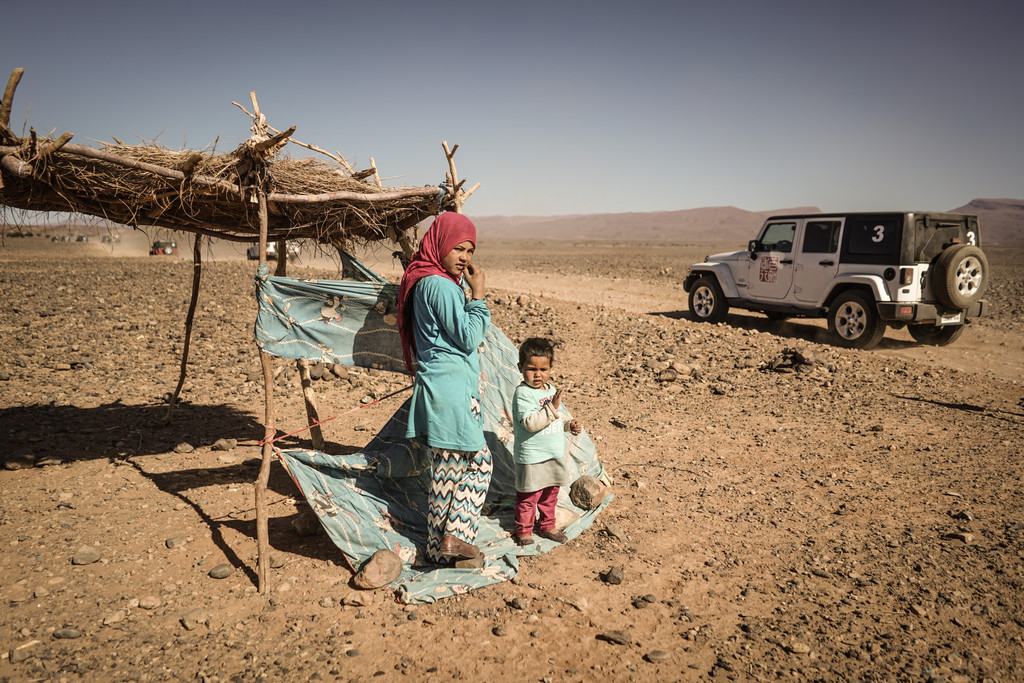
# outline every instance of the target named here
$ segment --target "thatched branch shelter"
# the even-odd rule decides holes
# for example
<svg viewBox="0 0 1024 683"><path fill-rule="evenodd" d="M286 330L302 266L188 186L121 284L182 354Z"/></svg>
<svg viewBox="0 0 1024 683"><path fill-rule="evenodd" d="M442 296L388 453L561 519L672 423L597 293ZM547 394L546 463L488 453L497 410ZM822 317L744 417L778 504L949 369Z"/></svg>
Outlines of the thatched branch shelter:
<svg viewBox="0 0 1024 683"><path fill-rule="evenodd" d="M17 68L11 75L0 104L0 205L33 211L59 211L99 217L131 227L154 226L236 241L252 241L260 237L259 192L265 193L267 205L267 240L311 239L323 244L343 247L353 241L400 240L414 225L443 210L458 210L475 188L465 191L455 175L452 150L445 148L448 165L446 182L436 187L384 187L374 166L357 172L339 155L291 139L296 127L281 132L269 127L253 97L252 136L235 150L220 155L194 150L175 151L154 144L134 146L116 140L98 149L73 143L69 131L56 138L41 137L31 128L28 137L19 137L10 128L11 105L23 70ZM330 160L282 157L277 153L290 142L321 153Z"/></svg>
<svg viewBox="0 0 1024 683"><path fill-rule="evenodd" d="M340 249L363 242L390 241L399 246L405 262L415 249L415 226L428 217L449 210L458 211L478 185L466 190L457 175L453 157L457 148L442 144L447 164L445 181L437 186L385 187L371 157L371 168L356 171L341 156L293 139L295 127L280 131L269 126L252 92L251 112L235 102L250 118L252 135L233 151L219 154L192 150L175 151L153 144L133 146L117 140L97 148L72 143L73 135L68 131L55 138L40 135L33 129L23 138L9 127L13 97L24 70L14 69L0 101L0 206L36 212L64 212L100 218L134 228L155 226L195 234L193 290L187 318L180 379L168 413L168 421L184 379L201 269L201 237L259 243L260 269L265 270L267 242L279 241L279 254L285 254L284 240L305 239ZM267 591L269 543L267 537L266 489L275 436L271 363L268 354L260 352L265 388L263 462L256 485L259 590ZM323 440L315 421L317 414L311 391L305 393L314 446ZM291 158L280 153L291 142L328 158ZM287 259L278 258L277 275L283 275ZM299 372L308 378L308 367L300 359Z"/></svg>

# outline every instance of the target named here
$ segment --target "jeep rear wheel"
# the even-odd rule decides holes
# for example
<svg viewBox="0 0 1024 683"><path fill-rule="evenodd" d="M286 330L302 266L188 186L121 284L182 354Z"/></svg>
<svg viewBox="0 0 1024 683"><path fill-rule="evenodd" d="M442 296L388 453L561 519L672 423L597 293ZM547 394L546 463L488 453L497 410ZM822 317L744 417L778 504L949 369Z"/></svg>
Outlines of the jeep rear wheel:
<svg viewBox="0 0 1024 683"><path fill-rule="evenodd" d="M881 320L874 302L859 292L849 291L838 296L829 309L827 321L829 331L837 345L848 348L870 349L876 346L882 339L885 329L885 322Z"/></svg>
<svg viewBox="0 0 1024 683"><path fill-rule="evenodd" d="M964 309L978 301L986 288L988 276L988 265L986 257L978 246L960 244L947 249L940 254L935 262L932 282L936 297L940 302L953 309Z"/></svg>
<svg viewBox="0 0 1024 683"><path fill-rule="evenodd" d="M713 276L702 276L694 282L689 294L688 307L694 320L712 323L717 323L724 320L728 311L728 305L721 288Z"/></svg>
<svg viewBox="0 0 1024 683"><path fill-rule="evenodd" d="M957 325L939 326L927 324L909 325L908 330L912 338L916 341L923 344L941 346L950 344L961 336L966 326L964 325Z"/></svg>

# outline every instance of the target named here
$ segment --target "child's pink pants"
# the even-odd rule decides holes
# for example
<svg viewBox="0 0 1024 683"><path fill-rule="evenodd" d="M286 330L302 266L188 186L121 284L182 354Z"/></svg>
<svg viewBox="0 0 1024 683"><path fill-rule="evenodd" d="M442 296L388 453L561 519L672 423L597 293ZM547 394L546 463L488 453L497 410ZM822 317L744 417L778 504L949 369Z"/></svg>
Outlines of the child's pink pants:
<svg viewBox="0 0 1024 683"><path fill-rule="evenodd" d="M552 486L534 492L526 493L516 492L515 517L515 535L520 536L528 536L532 534L536 517L539 531L548 531L555 528L555 511L559 490L559 486Z"/></svg>

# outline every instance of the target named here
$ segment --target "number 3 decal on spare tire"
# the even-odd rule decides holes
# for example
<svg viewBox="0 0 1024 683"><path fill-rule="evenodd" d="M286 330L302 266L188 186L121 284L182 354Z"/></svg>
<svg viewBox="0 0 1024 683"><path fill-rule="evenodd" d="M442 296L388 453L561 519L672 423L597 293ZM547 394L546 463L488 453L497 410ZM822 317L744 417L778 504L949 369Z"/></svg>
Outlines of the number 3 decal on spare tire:
<svg viewBox="0 0 1024 683"><path fill-rule="evenodd" d="M940 302L953 309L964 309L977 302L981 297L987 285L988 275L988 265L986 257L978 246L962 244L948 248L939 255L933 267L932 282L936 297Z"/></svg>

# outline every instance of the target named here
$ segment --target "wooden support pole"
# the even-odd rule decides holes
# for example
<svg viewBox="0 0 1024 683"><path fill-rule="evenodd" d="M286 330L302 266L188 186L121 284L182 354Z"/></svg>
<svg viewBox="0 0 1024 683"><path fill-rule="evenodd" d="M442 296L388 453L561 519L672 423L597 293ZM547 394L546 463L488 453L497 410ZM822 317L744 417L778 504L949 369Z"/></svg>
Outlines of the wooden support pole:
<svg viewBox="0 0 1024 683"><path fill-rule="evenodd" d="M302 390L310 430L310 434L313 448L322 451L325 445L322 429L319 424L319 413L310 371L309 361L305 359L296 359L296 366ZM277 240L277 265L275 271L275 276L285 277L287 272L287 262L288 256L286 240Z"/></svg>
<svg viewBox="0 0 1024 683"><path fill-rule="evenodd" d="M447 141L443 141L442 144L449 167L449 171L446 175L446 181L451 186L452 200L456 212L461 214L466 199L480 187L479 182L467 191L462 189L465 179L459 181L456 168L454 161L454 155L459 146L457 143L453 147L449 148Z"/></svg>
<svg viewBox="0 0 1024 683"><path fill-rule="evenodd" d="M276 240L277 260L274 275L280 277L287 277L287 240Z"/></svg>
<svg viewBox="0 0 1024 683"><path fill-rule="evenodd" d="M265 594L269 592L269 554L270 550L267 499L267 489L273 452L273 439L276 434L273 395L273 373L271 357L260 349L259 353L264 379L265 400L264 435L261 466L255 485L255 502L257 522L258 578L258 593ZM261 271L266 264L266 252L268 225L267 202L265 187L259 187L257 193L259 210L260 233L259 247Z"/></svg>
<svg viewBox="0 0 1024 683"><path fill-rule="evenodd" d="M202 235L197 234L194 241L193 256L193 276L191 297L185 323L185 331L178 383L170 399L167 413L164 421L166 425L171 423L175 406L183 386L186 375L194 317L198 299L202 269L201 254Z"/></svg>
<svg viewBox="0 0 1024 683"><path fill-rule="evenodd" d="M318 408L310 372L310 362L306 359L297 359L296 364L299 376L308 420L310 425L310 433L313 449L323 451L325 447L325 442L319 420Z"/></svg>
<svg viewBox="0 0 1024 683"><path fill-rule="evenodd" d="M10 115L13 103L14 94L18 84L24 72L24 68L15 68L12 72L10 76L1 101L0 102L0 121L5 127L10 125Z"/></svg>
<svg viewBox="0 0 1024 683"><path fill-rule="evenodd" d="M300 380L313 448L322 451L325 445L323 434L319 423L319 413L315 393L313 389L309 363L308 359L296 359L296 368ZM277 265L275 271L275 276L286 277L288 254L286 240L277 240Z"/></svg>
<svg viewBox="0 0 1024 683"><path fill-rule="evenodd" d="M400 261L404 270L409 264L416 251L416 230L414 226L402 230L397 235L395 240L399 245L401 249Z"/></svg>

